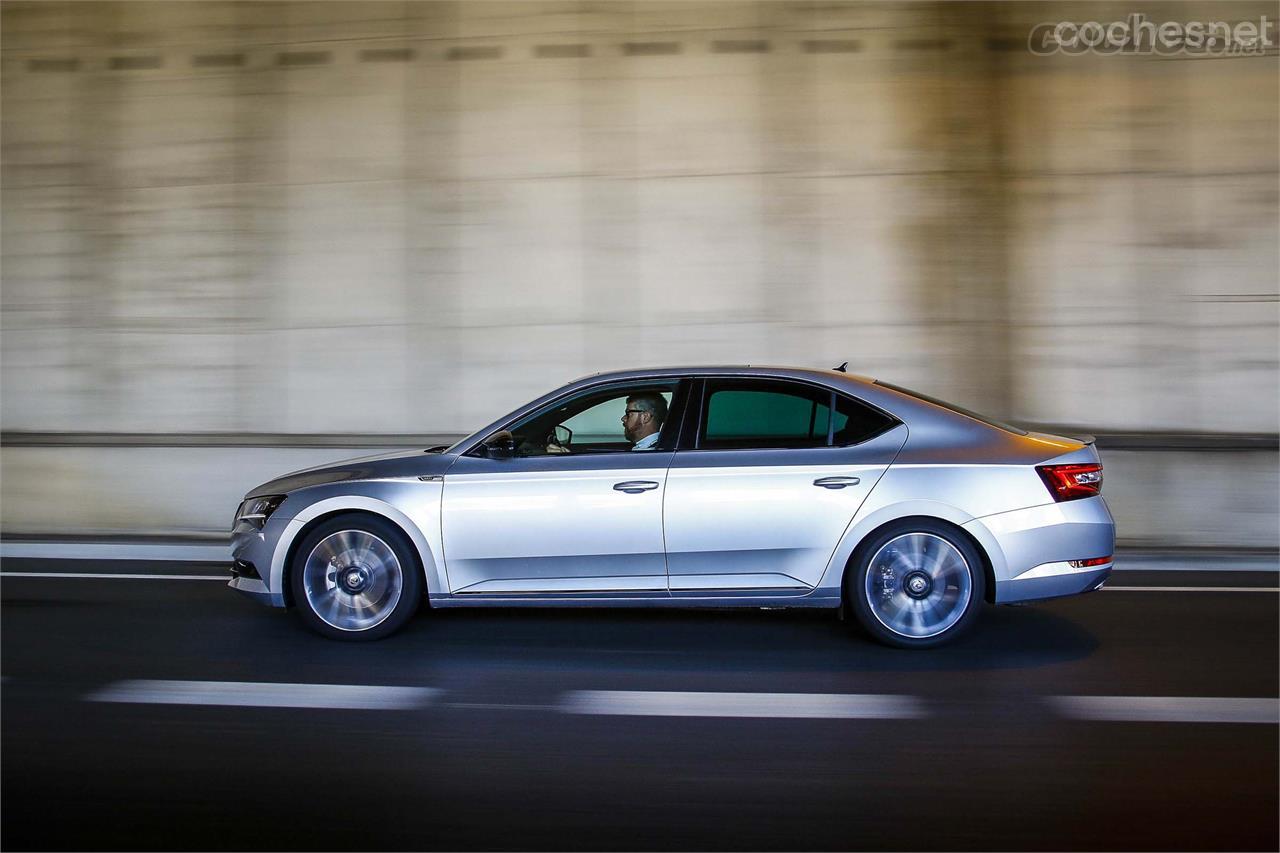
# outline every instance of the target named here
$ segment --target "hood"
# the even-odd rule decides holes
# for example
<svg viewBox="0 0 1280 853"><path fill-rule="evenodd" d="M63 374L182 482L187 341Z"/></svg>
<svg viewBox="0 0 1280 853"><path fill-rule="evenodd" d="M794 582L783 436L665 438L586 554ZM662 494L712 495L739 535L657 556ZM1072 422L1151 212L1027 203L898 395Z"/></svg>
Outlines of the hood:
<svg viewBox="0 0 1280 853"><path fill-rule="evenodd" d="M431 474L443 474L456 458L452 455L425 452L421 450L410 450L360 457L292 472L255 487L246 494L246 498L274 494L287 494L298 489L340 482L389 477L420 476Z"/></svg>

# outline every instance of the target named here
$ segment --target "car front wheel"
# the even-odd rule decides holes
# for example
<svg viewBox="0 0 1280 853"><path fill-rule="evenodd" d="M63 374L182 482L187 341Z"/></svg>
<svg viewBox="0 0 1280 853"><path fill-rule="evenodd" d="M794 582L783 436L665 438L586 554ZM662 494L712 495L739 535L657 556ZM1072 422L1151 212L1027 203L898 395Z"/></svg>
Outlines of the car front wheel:
<svg viewBox="0 0 1280 853"><path fill-rule="evenodd" d="M985 596L985 575L980 555L964 535L943 523L919 520L889 527L859 548L855 572L851 573L845 588L846 600L863 628L880 642L902 648L927 648L947 643L969 628L976 618Z"/></svg>
<svg viewBox="0 0 1280 853"><path fill-rule="evenodd" d="M416 611L421 597L421 577L411 551L412 545L399 528L380 518L364 515L344 515L328 520L309 533L297 550L291 575L293 598L305 623L324 637L346 640L374 640L384 637L400 628Z"/></svg>

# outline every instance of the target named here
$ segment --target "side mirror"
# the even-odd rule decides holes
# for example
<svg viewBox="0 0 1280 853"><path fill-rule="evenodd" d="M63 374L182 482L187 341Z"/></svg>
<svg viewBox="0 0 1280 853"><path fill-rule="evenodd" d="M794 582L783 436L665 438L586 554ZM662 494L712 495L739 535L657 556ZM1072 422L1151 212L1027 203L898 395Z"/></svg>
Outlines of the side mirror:
<svg viewBox="0 0 1280 853"><path fill-rule="evenodd" d="M573 431L569 428L563 425L558 425L554 427L551 437L556 444L567 447L572 443Z"/></svg>
<svg viewBox="0 0 1280 853"><path fill-rule="evenodd" d="M491 436L481 445L487 458L510 458L515 455L516 447L515 437L510 431L502 430Z"/></svg>

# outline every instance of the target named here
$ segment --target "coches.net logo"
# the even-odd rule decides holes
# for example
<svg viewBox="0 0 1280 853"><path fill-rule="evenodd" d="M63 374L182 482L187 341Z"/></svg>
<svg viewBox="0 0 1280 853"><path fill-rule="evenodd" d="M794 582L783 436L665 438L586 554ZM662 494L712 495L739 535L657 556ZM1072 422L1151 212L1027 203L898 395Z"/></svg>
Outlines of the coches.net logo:
<svg viewBox="0 0 1280 853"><path fill-rule="evenodd" d="M1226 22L1222 21L1152 22L1140 13L1132 13L1124 20L1105 23L1095 21L1079 22L1064 21L1039 23L1030 30L1027 47L1034 55L1047 56L1059 53L1070 55L1097 54L1148 54L1171 55L1181 53L1220 55L1264 54L1277 45L1276 22L1262 15L1258 21Z"/></svg>

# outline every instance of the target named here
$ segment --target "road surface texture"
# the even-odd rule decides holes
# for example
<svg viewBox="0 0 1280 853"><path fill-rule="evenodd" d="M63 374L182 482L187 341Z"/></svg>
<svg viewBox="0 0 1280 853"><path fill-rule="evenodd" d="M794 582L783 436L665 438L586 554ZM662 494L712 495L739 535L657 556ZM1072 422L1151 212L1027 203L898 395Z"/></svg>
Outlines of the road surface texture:
<svg viewBox="0 0 1280 853"><path fill-rule="evenodd" d="M1277 850L1280 605L1275 572L1123 572L1099 593L1025 607L987 607L975 631L951 647L915 653L879 647L828 613L795 611L423 610L402 633L376 644L338 644L307 633L295 615L263 608L227 589L208 565L5 559L0 587L3 849L318 849Z"/></svg>

